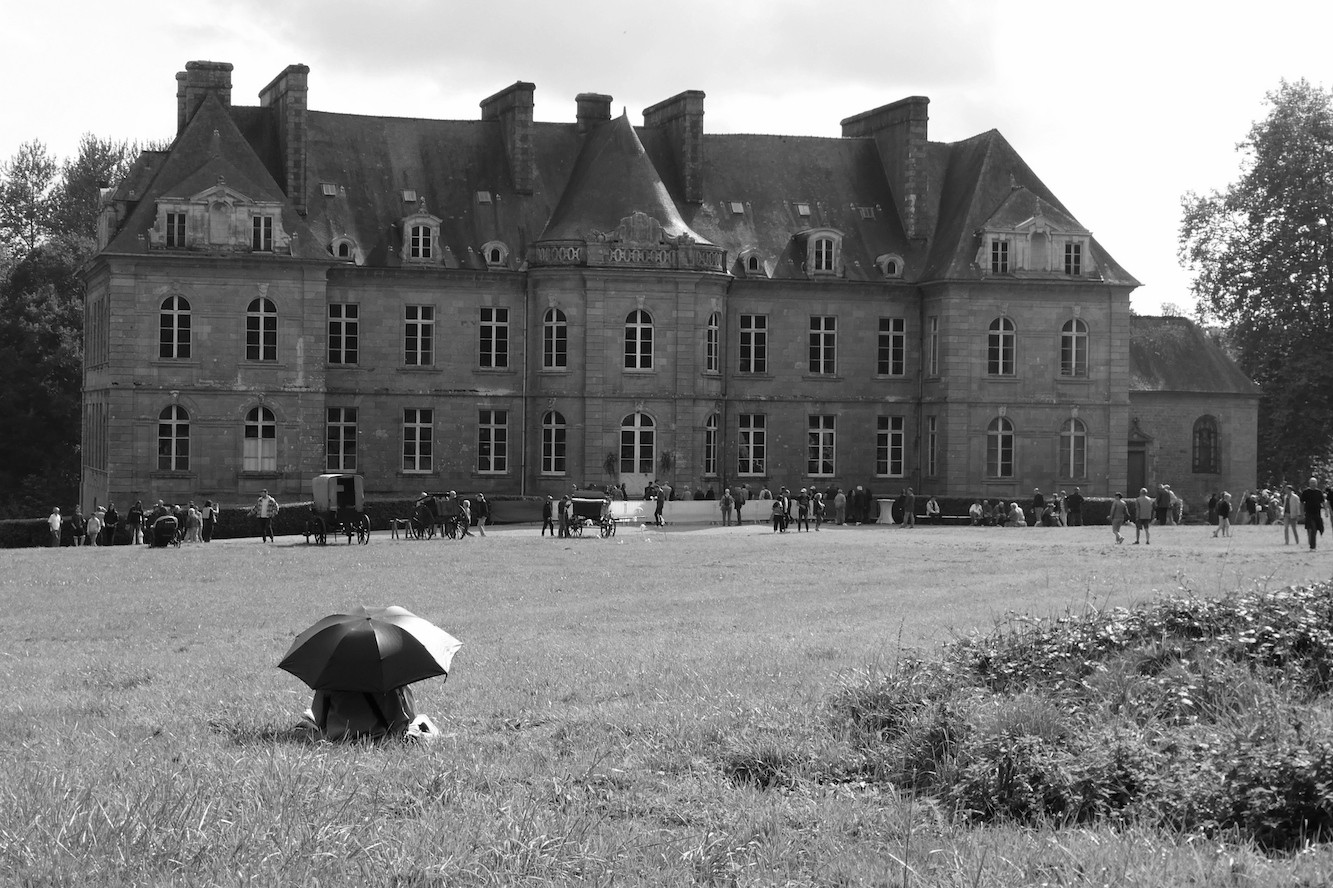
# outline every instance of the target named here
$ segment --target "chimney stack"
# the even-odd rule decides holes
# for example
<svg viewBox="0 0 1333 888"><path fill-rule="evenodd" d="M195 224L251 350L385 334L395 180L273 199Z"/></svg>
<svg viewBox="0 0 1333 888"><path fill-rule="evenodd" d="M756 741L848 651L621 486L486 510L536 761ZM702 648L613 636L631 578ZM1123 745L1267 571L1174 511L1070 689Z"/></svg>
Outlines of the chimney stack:
<svg viewBox="0 0 1333 888"><path fill-rule="evenodd" d="M577 131L584 134L595 124L610 120L612 96L593 93L581 93L576 96L577 114Z"/></svg>
<svg viewBox="0 0 1333 888"><path fill-rule="evenodd" d="M284 190L296 210L303 215L307 212L306 193L306 176L308 129L308 66L298 64L289 66L269 83L259 94L260 107L273 108L276 113L279 148L283 160Z"/></svg>
<svg viewBox="0 0 1333 888"><path fill-rule="evenodd" d="M927 150L928 97L914 96L844 119L841 123L843 138L874 137L906 234L915 240L928 238L933 232L936 222L936 203L930 196Z"/></svg>
<svg viewBox="0 0 1333 888"><path fill-rule="evenodd" d="M533 113L535 84L520 81L484 100L480 104L483 120L497 120L501 126L501 133L508 158L515 191L521 194L532 194L535 175L535 163L532 139L534 123Z"/></svg>
<svg viewBox="0 0 1333 888"><path fill-rule="evenodd" d="M680 173L684 202L697 203L702 201L703 160L702 153L704 104L705 93L698 90L689 90L644 109L644 126L650 128L666 127L673 155Z"/></svg>
<svg viewBox="0 0 1333 888"><path fill-rule="evenodd" d="M177 135L181 133L209 92L216 93L225 107L231 108L231 73L234 66L229 62L191 61L186 64L186 71L177 73L178 90L177 94L178 106Z"/></svg>

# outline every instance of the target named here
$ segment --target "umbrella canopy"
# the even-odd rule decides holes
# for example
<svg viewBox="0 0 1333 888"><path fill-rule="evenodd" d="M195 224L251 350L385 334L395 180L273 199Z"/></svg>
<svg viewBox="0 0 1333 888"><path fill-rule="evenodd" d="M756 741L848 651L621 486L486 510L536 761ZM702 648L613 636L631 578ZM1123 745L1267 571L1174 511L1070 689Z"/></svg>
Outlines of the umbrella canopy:
<svg viewBox="0 0 1333 888"><path fill-rule="evenodd" d="M360 607L349 613L329 615L299 634L278 666L305 681L313 690L338 690L382 693L428 678L447 674L453 656L462 643L435 625L403 608L394 606L381 608Z"/></svg>

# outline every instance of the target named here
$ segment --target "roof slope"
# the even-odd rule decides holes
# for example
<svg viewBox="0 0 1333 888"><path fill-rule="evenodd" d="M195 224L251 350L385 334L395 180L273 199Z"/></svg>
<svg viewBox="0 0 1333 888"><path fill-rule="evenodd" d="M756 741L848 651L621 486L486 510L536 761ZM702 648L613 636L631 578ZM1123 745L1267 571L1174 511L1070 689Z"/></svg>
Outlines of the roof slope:
<svg viewBox="0 0 1333 888"><path fill-rule="evenodd" d="M1130 360L1130 392L1188 392L1261 396L1262 390L1243 373L1239 367L1211 336L1188 319L1176 317L1132 316L1131 321Z"/></svg>

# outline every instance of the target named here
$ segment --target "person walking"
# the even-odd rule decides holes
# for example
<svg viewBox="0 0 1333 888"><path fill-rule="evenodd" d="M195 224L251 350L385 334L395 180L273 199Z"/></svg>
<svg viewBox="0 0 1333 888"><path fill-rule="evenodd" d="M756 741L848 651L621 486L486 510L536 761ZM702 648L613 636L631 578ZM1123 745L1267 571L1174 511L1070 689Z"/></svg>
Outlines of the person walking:
<svg viewBox="0 0 1333 888"><path fill-rule="evenodd" d="M1124 538L1120 531L1122 527L1129 517L1129 511L1128 504L1124 501L1122 492L1116 492L1114 501L1111 505L1110 514L1111 525L1116 544L1123 544Z"/></svg>
<svg viewBox="0 0 1333 888"><path fill-rule="evenodd" d="M47 521L49 532L49 546L59 548L61 544L61 538L62 518L59 507L53 507L53 511L49 516Z"/></svg>
<svg viewBox="0 0 1333 888"><path fill-rule="evenodd" d="M131 545L139 545L143 543L142 533L144 518L144 512L141 500L136 500L127 512L126 523L127 532L129 533Z"/></svg>
<svg viewBox="0 0 1333 888"><path fill-rule="evenodd" d="M1307 532L1309 548L1313 552L1317 545L1317 535L1322 533L1324 529L1322 517L1322 509L1324 501L1324 493L1319 489L1315 477L1310 477L1307 487L1300 495L1300 499L1304 512L1304 524Z"/></svg>
<svg viewBox="0 0 1333 888"><path fill-rule="evenodd" d="M119 514L113 502L108 502L103 518L103 528L101 536L101 545L109 546L115 544L115 534L119 527L120 519Z"/></svg>
<svg viewBox="0 0 1333 888"><path fill-rule="evenodd" d="M1212 535L1216 538L1220 535L1225 538L1231 536L1231 526L1230 517L1232 513L1231 495L1224 490L1219 498L1216 507L1218 524Z"/></svg>
<svg viewBox="0 0 1333 888"><path fill-rule="evenodd" d="M478 493L476 505L474 512L476 517L477 528L480 536L485 537L484 527L488 523L490 516L490 506L483 493Z"/></svg>
<svg viewBox="0 0 1333 888"><path fill-rule="evenodd" d="M903 507L903 518L901 527L906 528L914 528L916 523L915 520L915 495L911 487L905 489L902 499Z"/></svg>
<svg viewBox="0 0 1333 888"><path fill-rule="evenodd" d="M1283 497L1283 512L1284 546L1293 542L1299 545L1300 541L1299 523L1302 504L1300 495L1296 492L1293 485L1289 483L1285 485Z"/></svg>
<svg viewBox="0 0 1333 888"><path fill-rule="evenodd" d="M553 522L554 516L555 504L552 496L548 495L542 506L542 526L540 535L544 537L548 528L551 532L552 539L556 537L556 530Z"/></svg>
<svg viewBox="0 0 1333 888"><path fill-rule="evenodd" d="M1038 526L1042 521L1042 516L1045 509L1045 499L1039 488L1034 488L1031 507L1031 513L1030 517L1032 526Z"/></svg>
<svg viewBox="0 0 1333 888"><path fill-rule="evenodd" d="M80 506L76 505L74 512L69 521L69 524L72 535L72 545L76 547L81 547L85 542L87 523Z"/></svg>
<svg viewBox="0 0 1333 888"><path fill-rule="evenodd" d="M740 485L735 488L733 497L735 504L736 518L736 522L738 526L743 524L742 510L749 497L748 488L743 485Z"/></svg>
<svg viewBox="0 0 1333 888"><path fill-rule="evenodd" d="M459 502L459 506L461 510L461 520L460 525L461 533L459 538L476 535L471 533L472 517L472 509L470 500L466 498L460 498Z"/></svg>
<svg viewBox="0 0 1333 888"><path fill-rule="evenodd" d="M270 495L265 488L260 494L253 511L254 515L260 520L261 542L266 541L275 542L272 527L272 523L279 511L279 506L275 498Z"/></svg>
<svg viewBox="0 0 1333 888"><path fill-rule="evenodd" d="M559 503L558 508L559 538L570 538L570 533L569 527L570 523L570 512L572 508L572 502L569 495L565 495Z"/></svg>
<svg viewBox="0 0 1333 888"><path fill-rule="evenodd" d="M816 491L813 494L811 506L814 518L814 528L817 533L820 530L825 516L825 501L823 493Z"/></svg>
<svg viewBox="0 0 1333 888"><path fill-rule="evenodd" d="M1153 497L1149 495L1147 488L1141 488L1140 494L1136 500L1135 530L1136 536L1134 544L1139 544L1141 533L1145 544L1150 544L1150 527L1153 520L1155 502Z"/></svg>

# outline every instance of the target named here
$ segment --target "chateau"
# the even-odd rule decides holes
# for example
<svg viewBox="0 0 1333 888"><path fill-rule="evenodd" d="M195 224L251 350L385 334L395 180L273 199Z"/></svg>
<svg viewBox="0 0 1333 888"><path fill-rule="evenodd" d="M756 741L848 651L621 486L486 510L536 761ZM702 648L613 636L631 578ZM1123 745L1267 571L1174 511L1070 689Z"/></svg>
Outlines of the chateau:
<svg viewBox="0 0 1333 888"><path fill-rule="evenodd" d="M1192 324L1176 319L1131 319L1129 295L1138 283L1050 191L996 130L948 144L928 140L928 99L914 96L844 119L841 138L706 133L703 92L685 91L644 110L641 127L613 113L610 95L580 93L564 123L534 120L535 85L520 81L481 102L478 120L401 119L309 110L307 66L290 65L261 91L257 107L232 104L231 64L195 61L177 76L177 136L167 151L144 152L126 179L103 194L100 254L87 266L83 499L249 502L261 487L289 500L309 497L310 478L325 471L362 473L369 496L447 489L533 495L622 481L634 496L654 477L681 488L842 486L1011 499L1074 484L1096 495L1164 480L1196 502L1199 491L1254 484L1257 390Z"/></svg>

